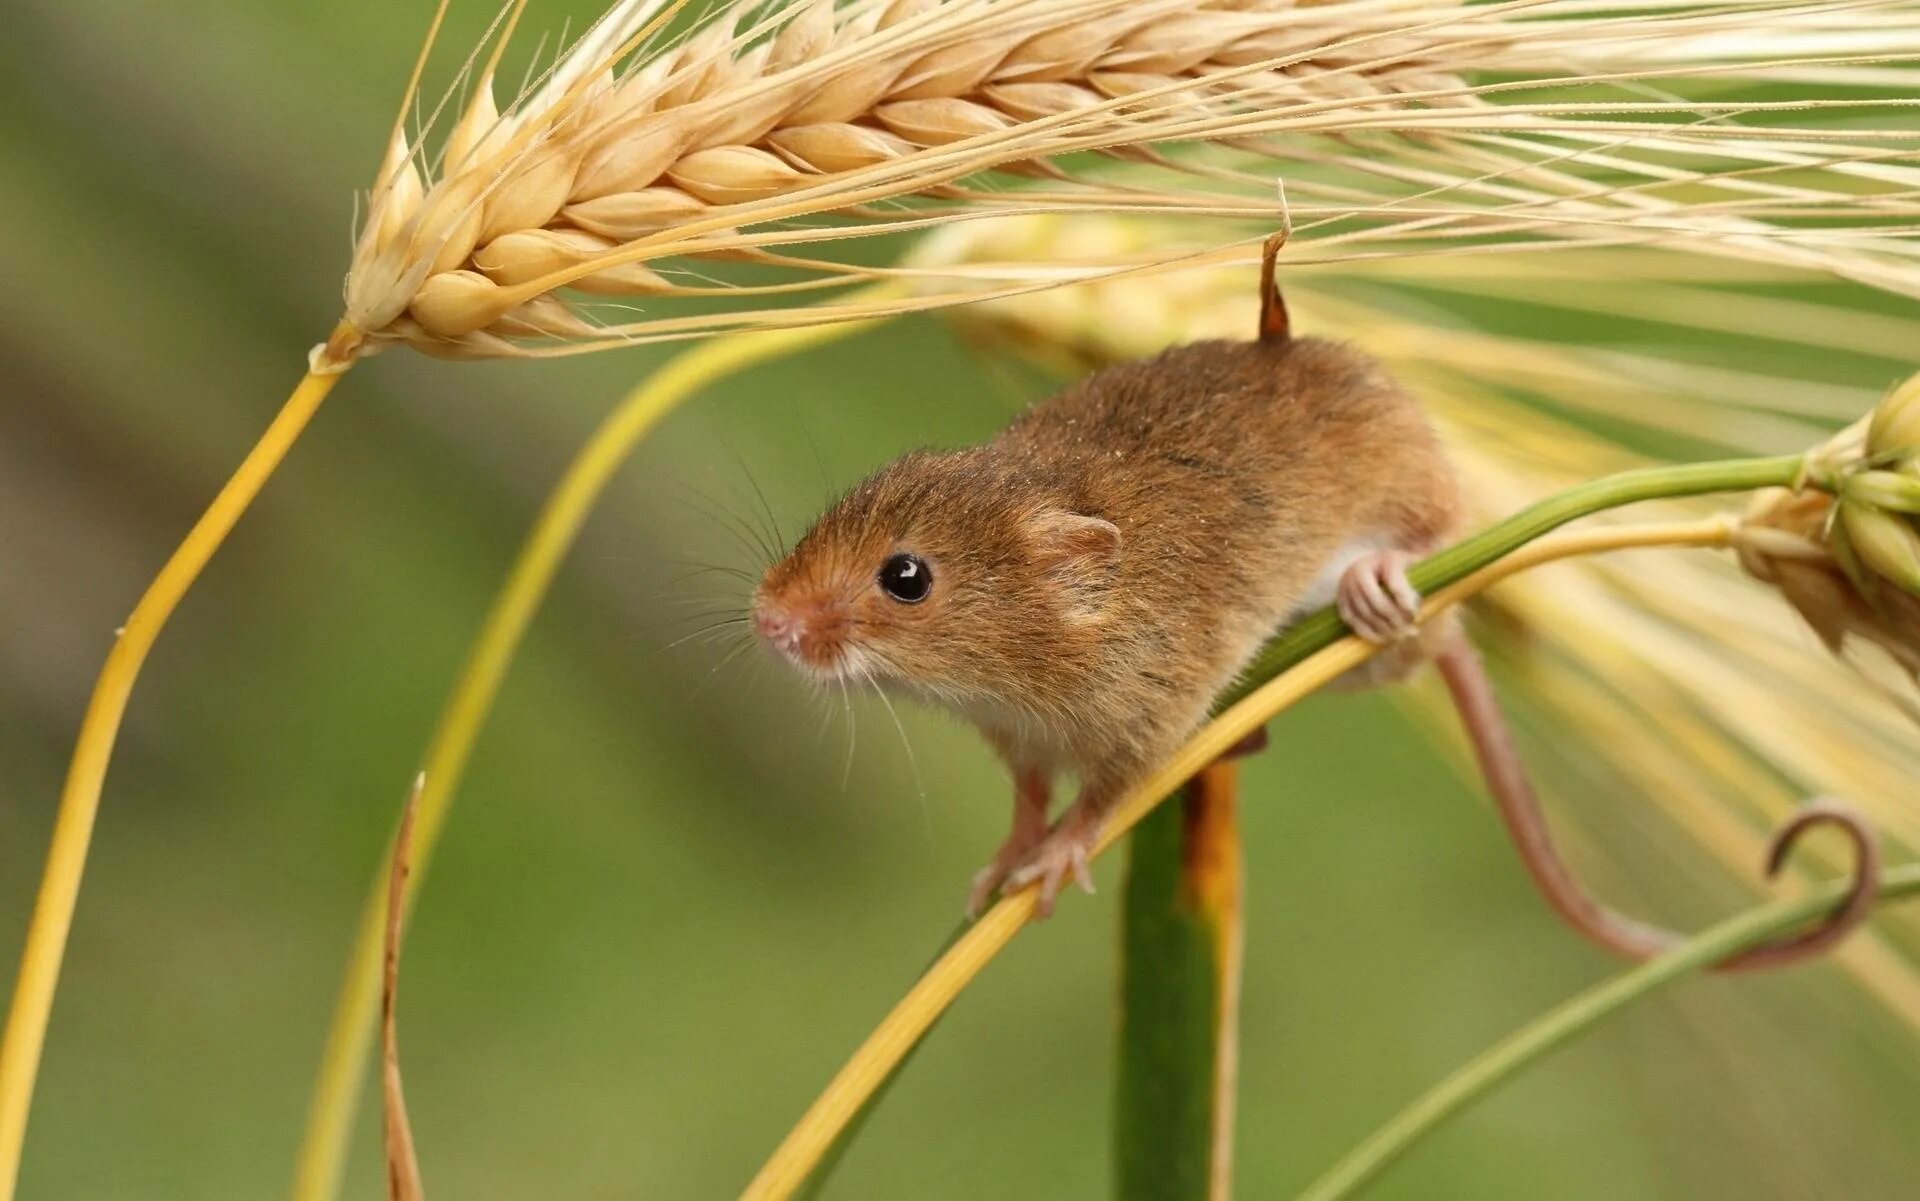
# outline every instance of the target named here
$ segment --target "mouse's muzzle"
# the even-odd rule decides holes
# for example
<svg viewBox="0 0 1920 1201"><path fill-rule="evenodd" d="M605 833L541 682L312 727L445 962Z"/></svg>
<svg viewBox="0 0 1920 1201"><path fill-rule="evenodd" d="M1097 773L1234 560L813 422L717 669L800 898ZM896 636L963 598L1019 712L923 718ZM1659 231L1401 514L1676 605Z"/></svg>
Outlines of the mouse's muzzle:
<svg viewBox="0 0 1920 1201"><path fill-rule="evenodd" d="M755 597L752 616L754 628L762 639L797 666L814 674L830 678L837 677L843 668L847 650L846 643L851 624L843 605L827 597L796 597L771 595L763 592Z"/></svg>

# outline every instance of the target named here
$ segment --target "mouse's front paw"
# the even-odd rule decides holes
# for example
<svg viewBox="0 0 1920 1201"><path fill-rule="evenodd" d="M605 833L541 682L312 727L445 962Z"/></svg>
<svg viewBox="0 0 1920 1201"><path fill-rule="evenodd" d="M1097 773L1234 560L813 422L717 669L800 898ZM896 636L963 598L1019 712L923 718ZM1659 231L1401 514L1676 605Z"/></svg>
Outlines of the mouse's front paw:
<svg viewBox="0 0 1920 1201"><path fill-rule="evenodd" d="M1421 598L1408 579L1407 570L1414 556L1402 550L1390 549L1370 553L1352 563L1340 577L1335 603L1340 616L1353 631L1370 642L1382 645L1410 636L1416 629Z"/></svg>
<svg viewBox="0 0 1920 1201"><path fill-rule="evenodd" d="M1098 835L1098 822L1074 821L1070 815L1042 841L1023 865L1012 872L1007 879L1008 891L1039 881L1036 916L1042 918L1051 916L1056 898L1069 875L1089 895L1095 891L1089 866L1090 857Z"/></svg>

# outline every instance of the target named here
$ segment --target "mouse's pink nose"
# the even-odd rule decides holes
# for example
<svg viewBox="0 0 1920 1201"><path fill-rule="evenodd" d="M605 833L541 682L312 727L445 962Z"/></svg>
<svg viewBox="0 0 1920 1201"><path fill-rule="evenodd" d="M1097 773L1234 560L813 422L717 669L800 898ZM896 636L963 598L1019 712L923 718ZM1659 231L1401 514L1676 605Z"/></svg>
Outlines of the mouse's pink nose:
<svg viewBox="0 0 1920 1201"><path fill-rule="evenodd" d="M797 665L814 672L832 672L839 667L849 631L848 616L833 598L810 592L798 595L784 591L757 596L753 604L752 621L757 632L768 645Z"/></svg>
<svg viewBox="0 0 1920 1201"><path fill-rule="evenodd" d="M790 649L799 639L803 631L803 623L792 613L777 603L762 599L755 607L753 616L755 628L763 638L775 645Z"/></svg>

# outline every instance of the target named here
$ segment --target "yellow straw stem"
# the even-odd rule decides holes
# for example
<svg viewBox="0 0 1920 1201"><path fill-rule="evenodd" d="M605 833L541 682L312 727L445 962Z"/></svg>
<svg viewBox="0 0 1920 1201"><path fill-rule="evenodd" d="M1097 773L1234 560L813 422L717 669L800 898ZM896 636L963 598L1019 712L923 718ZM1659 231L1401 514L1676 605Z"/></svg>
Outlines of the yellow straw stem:
<svg viewBox="0 0 1920 1201"><path fill-rule="evenodd" d="M42 881L30 923L0 1049L0 1201L13 1201L29 1108L57 984L108 765L133 685L145 658L174 609L289 450L345 368L324 365L301 380L263 435L159 572L117 634L85 712L61 797Z"/></svg>
<svg viewBox="0 0 1920 1201"><path fill-rule="evenodd" d="M797 1123L741 1195L741 1201L785 1201L802 1185L843 1129L962 990L1005 947L1033 915L1036 893L1031 886L999 901L948 948L874 1030ZM1101 832L1094 854L1103 853L1166 797L1276 714L1369 658L1377 648L1350 635L1269 681L1206 725L1163 766L1119 803ZM1702 521L1611 526L1544 536L1429 596L1421 608L1423 621L1517 572L1560 558L1635 547L1664 546L1725 547L1736 525L1727 517L1714 517Z"/></svg>
<svg viewBox="0 0 1920 1201"><path fill-rule="evenodd" d="M839 338L876 323L871 320L732 334L701 343L674 358L629 393L589 438L549 497L490 610L437 725L421 766L426 776L415 816L413 867L406 884L405 905L410 908L475 744L519 645L574 540L607 484L640 440L685 399L712 382L759 363ZM292 1201L332 1201L339 1194L345 1158L375 1032L384 941L389 849L364 908L328 1033L291 1189ZM898 286L884 285L859 292L861 300L899 295Z"/></svg>

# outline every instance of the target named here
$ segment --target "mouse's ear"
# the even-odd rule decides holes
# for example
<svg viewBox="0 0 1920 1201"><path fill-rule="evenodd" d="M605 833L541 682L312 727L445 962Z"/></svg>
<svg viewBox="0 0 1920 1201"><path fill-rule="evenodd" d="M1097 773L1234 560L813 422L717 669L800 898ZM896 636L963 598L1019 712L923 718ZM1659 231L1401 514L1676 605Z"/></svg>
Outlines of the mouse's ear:
<svg viewBox="0 0 1920 1201"><path fill-rule="evenodd" d="M1066 619L1077 622L1098 620L1105 608L1116 573L1121 534L1117 526L1108 520L1058 509L1043 509L1029 516L1025 524L1033 561L1059 586Z"/></svg>
<svg viewBox="0 0 1920 1201"><path fill-rule="evenodd" d="M1058 509L1043 509L1030 516L1025 524L1034 561L1042 568L1069 576L1085 573L1096 577L1104 574L1120 547L1121 535L1117 525L1103 519Z"/></svg>

